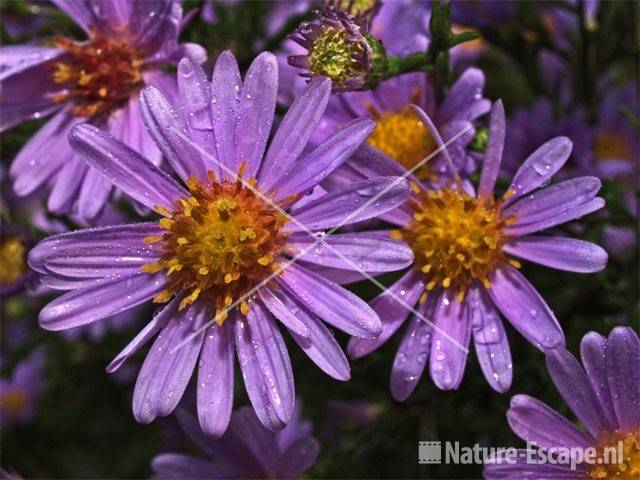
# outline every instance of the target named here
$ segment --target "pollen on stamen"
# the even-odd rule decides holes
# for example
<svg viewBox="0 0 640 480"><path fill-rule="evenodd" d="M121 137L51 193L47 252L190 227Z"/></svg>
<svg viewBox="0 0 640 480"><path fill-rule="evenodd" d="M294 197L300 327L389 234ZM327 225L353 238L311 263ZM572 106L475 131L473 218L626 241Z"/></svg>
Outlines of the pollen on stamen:
<svg viewBox="0 0 640 480"><path fill-rule="evenodd" d="M436 143L426 126L409 105L397 111L379 111L371 105L366 105L372 117L376 122L376 128L367 140L368 144L389 156L409 170L414 169L414 174L422 180L429 180L433 182L438 181L439 175L431 169L427 162L415 168L437 148ZM413 91L411 103L419 103L421 94L420 90ZM415 185L410 186L418 194L419 187Z"/></svg>
<svg viewBox="0 0 640 480"><path fill-rule="evenodd" d="M237 303L241 312L246 315L250 306L243 298L251 289L270 274L278 256L286 250L286 236L281 230L288 219L281 211L243 183L241 168L235 180L217 181L214 173L209 171L207 183L192 177L186 182L191 196L175 201L175 209L159 221L159 226L165 230L159 241L153 236L154 247L163 252L160 260L144 265L142 270L149 273L165 270L169 287L154 298L155 302L166 302L180 292L185 292L178 309L183 309L197 301L204 301L210 306L217 322L222 324L228 315L228 307Z"/></svg>
<svg viewBox="0 0 640 480"><path fill-rule="evenodd" d="M503 251L505 239L502 230L510 219L503 216L501 202L495 202L491 199L474 197L461 191L454 184L437 190L421 191L408 203L413 210L413 221L399 231L399 236L407 242L414 252L415 268L425 276L425 290L429 292L439 287L452 291L458 300L463 301L469 288L476 280L486 288L492 287L489 278L500 263L508 263L520 269L519 261L507 258Z"/></svg>
<svg viewBox="0 0 640 480"><path fill-rule="evenodd" d="M640 430L625 432L619 430L611 433L604 434L596 448L598 458L588 473L588 478L604 480L608 479L629 480L640 478Z"/></svg>
<svg viewBox="0 0 640 480"><path fill-rule="evenodd" d="M74 115L86 117L106 112L121 105L136 91L142 87L143 55L125 41L104 37L91 30L89 42L75 42L65 37L57 38L55 42L57 47L66 52L62 60L52 63L52 80L64 87L64 91L52 97L54 102L72 102L73 106L68 110Z"/></svg>

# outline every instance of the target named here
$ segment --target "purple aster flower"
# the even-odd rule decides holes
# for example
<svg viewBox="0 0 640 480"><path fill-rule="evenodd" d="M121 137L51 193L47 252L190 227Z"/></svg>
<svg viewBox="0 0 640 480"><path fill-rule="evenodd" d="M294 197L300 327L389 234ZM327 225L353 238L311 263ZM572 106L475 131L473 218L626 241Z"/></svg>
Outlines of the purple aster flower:
<svg viewBox="0 0 640 480"><path fill-rule="evenodd" d="M427 2L412 0L399 0L384 2L364 0L352 2L335 2L332 7L348 18L353 14L359 17L357 22L367 25L368 36L382 43L387 54L398 55L404 55L421 50L426 50L428 43L427 39L428 33L427 28L430 10ZM281 72L281 84L278 101L284 105L290 105L303 89L306 82L304 78L298 74L299 70L289 65L288 58L298 57L304 66L307 63L305 59L309 50L307 46L303 46L290 39L284 42L283 47L277 54ZM403 29L398 29L396 25L402 25Z"/></svg>
<svg viewBox="0 0 640 480"><path fill-rule="evenodd" d="M252 410L246 406L233 413L226 433L218 439L203 434L194 418L182 410L178 411L177 417L183 429L192 441L206 454L207 458L203 458L181 453L166 453L158 455L152 459L153 478L162 479L212 479L279 478L283 479L297 478L314 465L319 454L320 444L311 434L312 428L311 423L300 419L298 407L292 420L285 428L277 432L272 432L265 428Z"/></svg>
<svg viewBox="0 0 640 480"><path fill-rule="evenodd" d="M529 341L538 348L548 348L564 344L563 332L553 313L539 294L520 272L517 257L558 269L584 273L601 270L607 263L607 253L598 246L581 240L533 234L580 217L604 207L604 200L596 196L601 183L596 177L581 177L542 188L567 160L571 150L571 140L561 137L550 140L529 156L516 173L504 196L494 200L494 188L504 147L505 123L502 103L497 101L492 110L488 144L477 190L455 178L436 189L427 189L414 179L414 195L404 206L385 218L401 226L396 238L403 238L414 251L414 267L390 288L391 293L378 296L370 303L383 321L383 333L374 341L351 339L348 351L353 358L360 358L374 351L389 339L408 317L408 310L399 307L398 296L407 306L417 304L394 360L391 376L391 392L395 399L404 400L412 393L428 361L431 378L440 389L455 389L461 384L467 357L467 348L472 336L482 371L493 389L502 392L509 388L512 377L512 360L500 313ZM397 171L397 166L381 155L374 164L378 171ZM423 111L415 109L426 124L432 124Z"/></svg>
<svg viewBox="0 0 640 480"><path fill-rule="evenodd" d="M35 414L39 399L45 388L42 370L45 362L45 351L41 348L35 350L25 359L16 365L10 378L0 378L0 408L3 428L18 424L23 424L29 422Z"/></svg>
<svg viewBox="0 0 640 480"><path fill-rule="evenodd" d="M290 38L305 49L306 53L302 55L291 55L288 60L291 66L305 70L299 74L304 78L311 78L319 76L331 79L334 91L341 91L360 90L366 87L368 74L375 60L374 49L379 48L379 43L368 35L368 19L364 16L354 17L342 10L328 6L322 11L318 11L315 20L310 22L303 22L298 29Z"/></svg>
<svg viewBox="0 0 640 480"><path fill-rule="evenodd" d="M321 140L333 129L359 116L370 116L376 123L376 127L366 144L399 163L398 174L413 168L437 149L436 141L425 124L420 119L411 105L418 105L432 118L445 141L450 142L448 150L457 171L468 173L475 168L476 161L466 148L474 136L473 121L488 112L491 105L489 100L483 98L484 76L480 70L471 67L465 71L446 94L441 102L437 102L432 83L425 74L416 73L403 75L384 82L376 89L365 92L350 92L333 96L314 139ZM355 173L364 179L375 172L369 159L370 149L365 147L354 158L327 181L333 184L342 184L341 176L348 182ZM449 173L443 155L439 155L431 161L420 166L415 172L419 180L437 182Z"/></svg>
<svg viewBox="0 0 640 480"><path fill-rule="evenodd" d="M86 165L68 144L67 134L76 123L87 121L106 130L157 164L161 158L160 152L145 131L140 120L138 94L143 85L154 85L169 93L174 88L171 75L160 70L161 65L175 62L185 54L203 61L206 56L202 48L193 44L178 45L177 40L181 27L182 9L179 2L166 0L160 1L114 0L78 1L54 0L55 4L78 24L88 34L88 40L79 42L66 38L56 38L55 47L28 45L7 46L0 48L0 86L2 90L0 132L27 120L55 114L29 141L16 156L10 171L15 192L24 197L43 187L48 189L48 209L56 213L77 213L87 221L95 218L107 201L112 188L108 181Z"/></svg>
<svg viewBox="0 0 640 480"><path fill-rule="evenodd" d="M522 159L534 152L539 145L559 136L566 136L572 141L574 148L571 153L568 165L573 166L590 162L592 155L593 129L587 122L585 113L580 107L558 119L554 113L552 103L548 98L539 97L530 108L519 107L514 111L509 120L509 127L505 143L502 168L505 173L512 175L518 170ZM597 175L596 172L581 171L580 173Z"/></svg>
<svg viewBox="0 0 640 480"><path fill-rule="evenodd" d="M317 127L332 91L328 79L314 79L289 109L267 148L276 102L278 71L275 56L265 52L255 59L242 82L235 58L227 51L217 59L210 84L199 66L185 57L177 67L181 104L177 109L155 88L143 89L141 107L146 125L182 184L103 131L86 124L75 127L69 137L73 146L90 164L131 197L162 215L161 221L83 230L46 239L33 249L28 260L33 268L43 274L43 282L57 289L71 290L45 307L38 317L41 325L48 330L62 330L100 320L152 299L157 303L168 303L107 368L111 372L160 331L139 373L132 405L136 419L144 423L171 413L181 397L198 360L198 415L204 431L217 436L225 432L232 406L234 349L238 356L247 392L260 421L270 429L282 428L292 417L295 402L293 376L286 347L272 316L278 317L307 355L330 376L344 381L350 377L349 363L323 321L354 336L373 339L381 332L379 316L363 301L317 272L349 272L360 269L374 274L404 268L412 263L412 251L383 232L330 234L341 225L377 217L403 203L410 193L406 182L395 177L374 178L305 202L299 200L361 146L374 127L370 119L358 119L343 126L319 146L304 150L309 139Z"/></svg>
<svg viewBox="0 0 640 480"><path fill-rule="evenodd" d="M574 460L577 464L573 469L569 463L526 463L525 451L515 462L508 463L495 458L484 468L484 478L489 479L613 479L628 480L640 478L640 341L633 329L626 327L615 327L607 338L593 331L583 337L580 348L582 364L564 348L558 348L548 351L546 361L549 373L561 396L585 428L586 433L544 403L527 395L517 395L512 398L507 420L513 431L522 439L544 450L574 448L593 453L591 462ZM618 455L605 455L606 449L614 449Z"/></svg>

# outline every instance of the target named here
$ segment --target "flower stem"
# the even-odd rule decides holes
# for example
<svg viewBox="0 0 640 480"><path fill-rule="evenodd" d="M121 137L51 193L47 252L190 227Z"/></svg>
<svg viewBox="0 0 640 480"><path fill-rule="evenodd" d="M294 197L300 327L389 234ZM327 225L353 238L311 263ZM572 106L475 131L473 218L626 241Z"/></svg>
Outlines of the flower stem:
<svg viewBox="0 0 640 480"><path fill-rule="evenodd" d="M400 75L411 72L429 72L433 71L433 65L429 65L427 54L421 52L402 57L394 56L388 57L388 63L387 68L382 77L383 81L384 80Z"/></svg>

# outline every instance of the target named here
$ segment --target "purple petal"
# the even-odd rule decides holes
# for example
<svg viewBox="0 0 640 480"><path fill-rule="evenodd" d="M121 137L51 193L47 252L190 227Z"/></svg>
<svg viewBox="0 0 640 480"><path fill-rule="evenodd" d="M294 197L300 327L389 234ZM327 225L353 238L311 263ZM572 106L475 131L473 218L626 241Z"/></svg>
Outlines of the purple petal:
<svg viewBox="0 0 640 480"><path fill-rule="evenodd" d="M184 122L162 93L154 87L147 87L140 93L140 102L141 112L148 131L175 172L186 182L192 174L201 179L206 177L206 167L197 150L183 139L183 135L189 139L189 133Z"/></svg>
<svg viewBox="0 0 640 480"><path fill-rule="evenodd" d="M414 390L424 371L429 355L433 330L433 326L428 324L418 317L413 316L401 342L394 360L391 372L390 384L391 394L396 401L405 401ZM433 306L435 302L431 302L430 312L424 310L424 317L429 318L433 312Z"/></svg>
<svg viewBox="0 0 640 480"><path fill-rule="evenodd" d="M546 362L549 373L555 385L565 402L571 409L579 420L584 425L594 438L599 438L602 433L608 431L609 424L601 409L595 393L584 370L577 360L564 347L549 349L546 353Z"/></svg>
<svg viewBox="0 0 640 480"><path fill-rule="evenodd" d="M407 171L403 166L378 150L364 143L353 155L348 162L342 165L335 173L340 173L340 178L336 180L334 176L329 177L324 184L332 186L331 190L347 186L352 182L380 176L401 176L406 175ZM419 182L416 177L409 175L407 179Z"/></svg>
<svg viewBox="0 0 640 480"><path fill-rule="evenodd" d="M86 324L109 317L133 307L151 299L165 288L165 279L162 273L152 275L143 273L128 276L102 279L94 282L87 287L71 291L55 299L45 306L40 313L38 319L42 328L53 331L59 331Z"/></svg>
<svg viewBox="0 0 640 480"><path fill-rule="evenodd" d="M444 292L437 303L435 311L435 321L429 366L431 376L437 387L443 390L452 390L458 388L463 378L468 352L468 348L471 331L471 323L467 306L465 302L459 302L455 299L450 299L448 293Z"/></svg>
<svg viewBox="0 0 640 480"><path fill-rule="evenodd" d="M581 470L581 465L577 465L577 469L572 469L569 463L552 464L548 463L535 463L527 462L527 454L533 450L519 449L516 451L518 456L513 460L508 460L503 456L502 458L495 456L488 459L484 462L483 478L487 480L520 480L524 479L547 480L575 480L579 478L587 478L588 472Z"/></svg>
<svg viewBox="0 0 640 480"><path fill-rule="evenodd" d="M540 147L528 157L516 173L509 188L515 192L506 202L509 203L532 191L546 183L564 164L570 155L572 148L572 143L567 137L557 137L548 141Z"/></svg>
<svg viewBox="0 0 640 480"><path fill-rule="evenodd" d="M190 414L179 408L175 415L181 427L187 435L208 457L219 459L221 463L227 466L233 465L235 469L239 469L243 472L257 472L262 471L261 465L247 445L245 437L252 436L250 432L257 430L265 431L250 407L242 407L233 414L227 430L223 437L217 438L204 434L197 420ZM249 430L246 423L237 420L245 415L241 413L248 410L252 414L256 425L251 425ZM241 471L234 474L240 476Z"/></svg>
<svg viewBox="0 0 640 480"><path fill-rule="evenodd" d="M535 442L538 447L545 448L561 447L566 448L574 447L585 448L592 446L593 440L587 435L576 428L573 424L543 403L527 395L515 395L511 400L511 407L506 416L512 429L519 437L528 442Z"/></svg>
<svg viewBox="0 0 640 480"><path fill-rule="evenodd" d="M473 288L469 293L469 307L473 332L474 344L480 366L487 381L494 390L501 393L506 392L511 386L513 374L512 361L508 339L502 322L497 311L485 292L478 288Z"/></svg>
<svg viewBox="0 0 640 480"><path fill-rule="evenodd" d="M13 187L17 195L24 196L33 192L51 179L62 166L75 155L69 144L66 136L78 119L65 112L60 112L45 124L26 144L19 152L12 164L9 173L14 182Z"/></svg>
<svg viewBox="0 0 640 480"><path fill-rule="evenodd" d="M461 120L471 120L489 111L491 107L490 101L482 98L482 93L484 85L484 75L481 70L474 68L468 68L463 73L453 86L438 110L437 119L437 123L442 124L447 123L454 119Z"/></svg>
<svg viewBox="0 0 640 480"><path fill-rule="evenodd" d="M131 197L148 207L160 206L170 210L174 209L174 202L180 198L187 197L189 193L170 177L137 153L111 136L93 126L86 124L74 126L69 136L69 140L73 148L82 155L89 164Z"/></svg>
<svg viewBox="0 0 640 480"><path fill-rule="evenodd" d="M202 46L195 43L185 42L177 45L176 49L172 52L171 56L167 58L167 63L179 63L182 59L187 58L195 63L195 64L200 65L204 64L207 60L207 50ZM195 7L191 12L197 13L197 9ZM187 18L186 14L184 18Z"/></svg>
<svg viewBox="0 0 640 480"><path fill-rule="evenodd" d="M89 167L83 179L77 202L78 216L85 221L89 222L93 222L97 216L101 213L107 202L112 191L113 187L110 181L94 169Z"/></svg>
<svg viewBox="0 0 640 480"><path fill-rule="evenodd" d="M128 24L132 32L136 36L135 45L151 54L158 60L169 57L177 47L177 39L180 28L180 23L182 15L182 7L178 2L155 1L145 1L143 2L133 2Z"/></svg>
<svg viewBox="0 0 640 480"><path fill-rule="evenodd" d="M322 185L329 191L345 188L356 182L381 176L404 176L410 182L421 183L414 175L408 175L405 168L376 149L364 144L344 163L340 166L328 177L324 180ZM379 218L397 225L405 225L411 221L413 212L404 204L385 214Z"/></svg>
<svg viewBox="0 0 640 480"><path fill-rule="evenodd" d="M501 100L498 100L493 106L491 115L487 146L484 157L483 166L478 189L478 196L488 198L493 197L493 192L500 167L504 146L505 134L506 130L504 108Z"/></svg>
<svg viewBox="0 0 640 480"><path fill-rule="evenodd" d="M0 133L5 130L26 120L43 118L62 107L61 103L54 103L51 96L60 91L60 85L53 81L50 62L56 60L61 53L59 50L27 45L12 46L0 47L0 81L2 92L0 99L0 108L2 112L0 119Z"/></svg>
<svg viewBox="0 0 640 480"><path fill-rule="evenodd" d="M206 307L197 302L184 311L175 313L167 323L149 351L141 368L136 383L133 396L133 412L137 421L144 424L148 424L158 416L166 416L173 412L180 400L193 373L203 341L204 333L198 335L178 348L175 348L188 338L196 329L200 325L208 320Z"/></svg>
<svg viewBox="0 0 640 480"><path fill-rule="evenodd" d="M202 67L189 58L183 58L178 65L178 84L182 108L182 114L192 139L209 155L203 157L202 166L195 166L205 172L209 170L219 173L219 165L210 159L215 157L215 144L213 134L213 122L211 108L211 86Z"/></svg>
<svg viewBox="0 0 640 480"><path fill-rule="evenodd" d="M95 23L95 18L90 3L76 0L51 0L55 5L67 15L88 34L90 32L89 27Z"/></svg>
<svg viewBox="0 0 640 480"><path fill-rule="evenodd" d="M141 110L140 99L140 95L132 95L129 99L128 105L112 113L109 117L106 130L145 158L149 160L155 165L160 165L162 158L162 154L158 147L148 132L143 120ZM145 77L145 84L154 86L166 95L167 88L175 89L175 80L167 79L164 72L149 72Z"/></svg>
<svg viewBox="0 0 640 480"><path fill-rule="evenodd" d="M258 294L270 312L291 331L305 338L309 336L309 330L305 323L301 318L298 304L285 291L277 286L273 286L268 283L258 290Z"/></svg>
<svg viewBox="0 0 640 480"><path fill-rule="evenodd" d="M198 372L197 393L197 409L200 426L205 434L217 437L221 436L226 430L230 420L233 403L234 381L234 352L233 327L228 321L219 326L215 324L206 329Z"/></svg>
<svg viewBox="0 0 640 480"><path fill-rule="evenodd" d="M254 410L248 407L243 407L234 413L231 421L230 428L231 432L244 444L240 459L236 458L234 462L242 471L244 478L266 478L275 476L269 472L274 472L277 464L279 453L277 444L274 440L277 435L265 428L261 423ZM258 460L260 466L257 470L256 468L248 469L244 461L244 452L250 452L253 458ZM225 442L227 435L221 439L217 440L217 443Z"/></svg>
<svg viewBox="0 0 640 480"><path fill-rule="evenodd" d="M304 91L293 103L285 115L272 141L259 174L259 185L262 190L267 191L279 181L283 173L288 171L301 154L308 142L311 136L315 131L325 110L331 91L331 83L326 77L313 78Z"/></svg>
<svg viewBox="0 0 640 480"><path fill-rule="evenodd" d="M406 180L396 177L381 177L376 179L359 182L346 188L329 193L316 200L311 201L293 212L293 216L308 230L319 230L333 228L376 217L396 207L405 201L410 193ZM290 232L305 231L302 227L293 222L289 222L283 229Z"/></svg>
<svg viewBox="0 0 640 480"><path fill-rule="evenodd" d="M306 306L326 322L351 335L361 338L371 339L376 338L381 333L382 327L377 314L362 300L342 287L294 263L288 266L276 280L280 284L287 288L291 292Z"/></svg>
<svg viewBox="0 0 640 480"><path fill-rule="evenodd" d="M298 478L315 464L320 452L320 443L313 437L308 436L298 439L293 443L281 454L278 469L278 476L281 478Z"/></svg>
<svg viewBox="0 0 640 480"><path fill-rule="evenodd" d="M262 52L251 64L245 76L244 83L241 89L238 111L238 119L235 127L236 151L236 168L246 161L246 177L255 177L259 169L271 128L274 116L278 84L278 68L275 56L268 52Z"/></svg>
<svg viewBox="0 0 640 480"><path fill-rule="evenodd" d="M73 290L86 287L95 283L101 279L91 279L81 278L71 279L67 277L57 276L45 274L40 274L39 278L42 285L51 289L64 291L69 290Z"/></svg>
<svg viewBox="0 0 640 480"><path fill-rule="evenodd" d="M605 352L606 338L595 332L588 332L582 339L580 347L582 363L586 372L597 399L601 406L601 411L606 418L609 426L609 431L614 431L618 426L608 384L607 372L605 358Z"/></svg>
<svg viewBox="0 0 640 480"><path fill-rule="evenodd" d="M228 168L233 170L235 166L235 154L236 150L235 135L235 128L239 105L241 79L236 59L230 51L226 51L219 55L216 61L212 77L211 90L211 101L216 150L218 160ZM221 175L226 176L224 170Z"/></svg>
<svg viewBox="0 0 640 480"><path fill-rule="evenodd" d="M154 457L151 462L151 467L154 473L153 478L174 479L186 479L190 478L194 479L198 478L203 479L217 479L232 478L233 473L227 469L214 464L209 460L202 459L191 455L176 453L164 453Z"/></svg>
<svg viewBox="0 0 640 480"><path fill-rule="evenodd" d="M498 268L491 279L491 286L488 290L490 297L501 312L509 321L527 340L540 349L564 345L564 335L561 327L553 313L536 290L519 271L509 265L504 265Z"/></svg>
<svg viewBox="0 0 640 480"><path fill-rule="evenodd" d="M606 345L606 364L609 388L615 413L620 427L623 431L632 432L637 430L640 426L640 340L632 328L626 327L616 327L609 335Z"/></svg>
<svg viewBox="0 0 640 480"><path fill-rule="evenodd" d="M319 238L305 234L296 234L288 239L299 254L306 251L300 258L300 260L323 266L346 270L352 270L376 273L393 271L409 267L413 262L413 252L405 243L387 238L375 233L363 232L359 233L333 234L318 242Z"/></svg>
<svg viewBox="0 0 640 480"><path fill-rule="evenodd" d="M375 127L375 123L368 119L356 119L336 131L321 144L308 154L304 156L298 161L306 167L301 169L297 163L281 176L275 186L278 191L277 199L283 199L291 195L308 191L317 185L331 174L335 169L348 160L351 156L366 140Z"/></svg>
<svg viewBox="0 0 640 480"><path fill-rule="evenodd" d="M366 340L353 337L349 340L348 349L349 356L353 359L361 358L376 350L388 340L404 322L410 312L404 305L393 297L399 298L407 305L413 307L416 303L424 288L424 283L421 274L412 270L406 273L385 292L379 295L371 301L370 305L380 317L383 329L379 337L374 340Z"/></svg>
<svg viewBox="0 0 640 480"><path fill-rule="evenodd" d="M136 273L140 271L140 266L158 255L150 245L144 243L143 239L148 236L162 235L162 231L156 223L138 223L140 224L123 225L81 230L48 237L37 244L29 253L29 265L35 270L42 273L51 272L72 277L98 278L125 271Z"/></svg>
<svg viewBox="0 0 640 480"><path fill-rule="evenodd" d="M584 273L596 272L605 268L608 258L606 251L597 245L590 242L568 238L558 237L524 236L509 240L503 249L506 253L550 267L562 270Z"/></svg>
<svg viewBox="0 0 640 480"><path fill-rule="evenodd" d="M302 335L287 326L296 342L315 364L331 377L343 381L350 380L350 367L344 353L332 334L323 324L320 319L303 304L287 294L284 291L282 296L286 298L285 302L291 309L291 314L295 315L304 326L308 334Z"/></svg>
<svg viewBox="0 0 640 480"><path fill-rule="evenodd" d="M0 81L5 81L10 77L40 64L50 61L60 54L62 50L32 45L9 45L0 47Z"/></svg>
<svg viewBox="0 0 640 480"><path fill-rule="evenodd" d="M531 194L508 206L504 211L504 217L516 217L513 225L520 226L535 222L539 222L548 218L557 216L574 209L594 198L601 187L601 181L595 177L581 177L559 183Z"/></svg>
<svg viewBox="0 0 640 480"><path fill-rule="evenodd" d="M74 153L64 163L51 183L53 183L47 203L47 208L50 212L58 214L63 214L71 211L71 206L77 197L80 188L84 181L87 172L89 168L80 156Z"/></svg>
<svg viewBox="0 0 640 480"><path fill-rule="evenodd" d="M182 297L178 296L173 299L158 313L151 320L134 338L110 363L106 368L107 373L113 373L119 369L123 364L162 329L164 328L168 321L172 319L175 315Z"/></svg>
<svg viewBox="0 0 640 480"><path fill-rule="evenodd" d="M295 404L294 381L288 352L280 333L270 316L261 302L253 302L250 309L249 315L245 318L240 315L236 317L235 331L236 347L246 389L257 416L265 427L271 430L278 430L284 427L292 418Z"/></svg>
<svg viewBox="0 0 640 480"><path fill-rule="evenodd" d="M107 2L100 0L88 0L87 2L90 6L92 16L88 24L89 28L88 33L91 33L91 29L96 30L100 30L104 33L109 32L111 35L119 29L123 29L129 21L132 13L132 7L134 2L126 1Z"/></svg>
<svg viewBox="0 0 640 480"><path fill-rule="evenodd" d="M605 206L605 200L599 197L597 197L569 209L566 205L560 208L564 211L559 212L529 223L513 225L505 227L503 231L506 235L515 236L525 235L547 229L577 219L601 209Z"/></svg>
<svg viewBox="0 0 640 480"><path fill-rule="evenodd" d="M322 267L315 264L305 263L304 267L340 285L346 285L364 280L367 278L357 271L337 269L326 267Z"/></svg>

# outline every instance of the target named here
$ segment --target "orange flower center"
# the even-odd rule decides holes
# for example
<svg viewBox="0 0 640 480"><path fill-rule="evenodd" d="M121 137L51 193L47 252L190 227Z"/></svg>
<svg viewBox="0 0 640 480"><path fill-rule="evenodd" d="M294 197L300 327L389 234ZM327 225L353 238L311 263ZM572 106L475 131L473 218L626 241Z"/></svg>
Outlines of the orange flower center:
<svg viewBox="0 0 640 480"><path fill-rule="evenodd" d="M409 201L409 205L413 210L413 221L394 234L398 239L404 239L414 252L415 260L414 267L422 272L426 277L426 288L427 292L439 286L454 291L459 301L463 300L472 281L480 281L487 289L491 286L489 276L501 262L508 262L518 268L519 262L507 259L502 250L504 243L503 227L512 222L502 215L501 202L496 202L492 199L477 198L448 186L438 190L423 191L414 186L416 197ZM426 300L426 292L421 300Z"/></svg>
<svg viewBox="0 0 640 480"><path fill-rule="evenodd" d="M190 293L180 303L180 310L201 297L216 309L216 321L222 323L227 315L226 308L245 295L256 285L272 273L276 268L275 262L284 249L286 236L281 230L288 218L253 190L243 184L240 172L235 181L217 181L213 173L209 171L209 183L204 184L193 177L187 182L191 196L179 200L174 211L170 213L161 207L155 208L169 217L161 219L159 225L166 231L161 237L147 237L144 242L157 244L163 255L159 261L144 265L142 271L150 273L165 270L169 287L154 298L155 302L163 303L182 290ZM247 315L249 308L245 300L240 305L241 312ZM252 179L249 183L252 187L256 182Z"/></svg>
<svg viewBox="0 0 640 480"><path fill-rule="evenodd" d="M367 140L368 144L382 152L402 165L408 170L412 169L436 149L436 143L427 128L408 105L398 112L379 112L370 106L369 108L376 123L376 128ZM413 172L420 180L437 180L437 175L430 171L428 167L426 162Z"/></svg>
<svg viewBox="0 0 640 480"><path fill-rule="evenodd" d="M58 38L55 45L66 52L65 60L54 62L52 75L55 82L64 85L66 90L53 98L55 102L73 101L74 105L70 111L75 115L87 117L99 113L104 113L122 104L137 90L142 86L142 78L143 60L139 52L124 41L107 38L92 33L90 41L81 43L65 38Z"/></svg>
<svg viewBox="0 0 640 480"><path fill-rule="evenodd" d="M606 436L597 447L598 453L596 464L589 472L587 478L594 479L601 479L636 480L640 478L640 429L634 432L626 433L618 431Z"/></svg>

